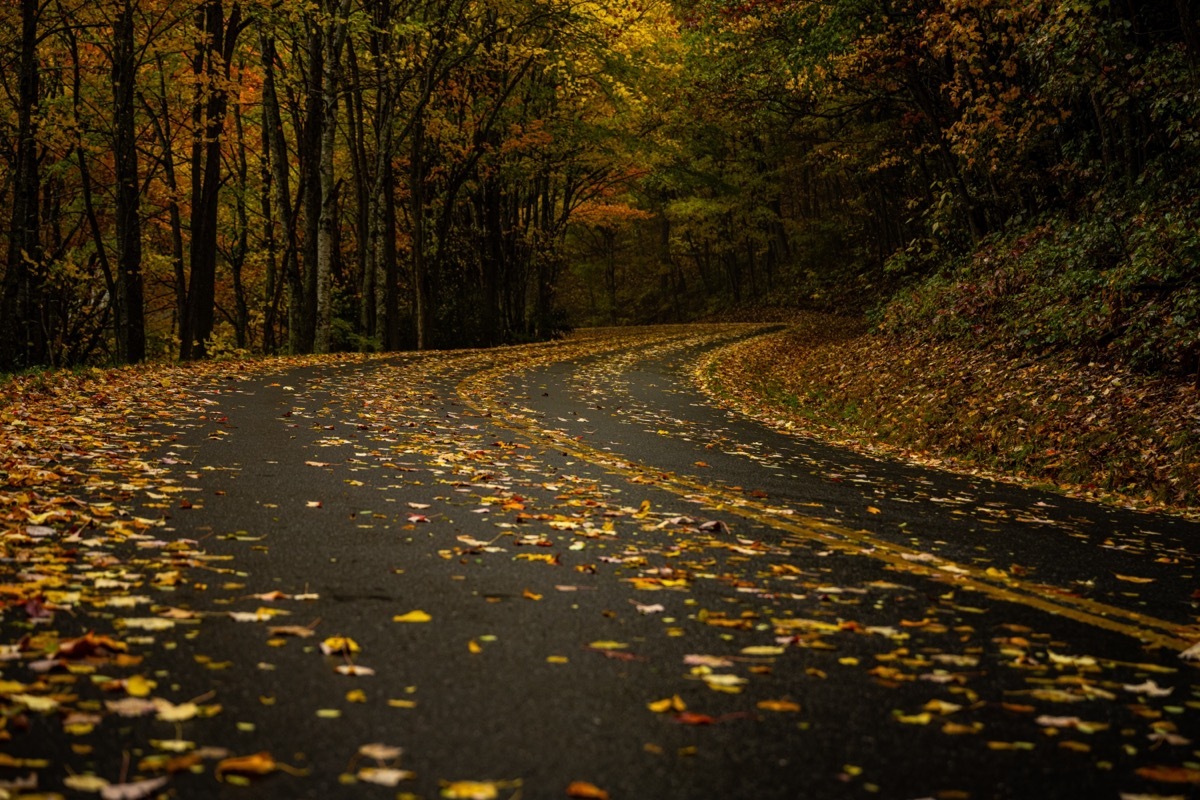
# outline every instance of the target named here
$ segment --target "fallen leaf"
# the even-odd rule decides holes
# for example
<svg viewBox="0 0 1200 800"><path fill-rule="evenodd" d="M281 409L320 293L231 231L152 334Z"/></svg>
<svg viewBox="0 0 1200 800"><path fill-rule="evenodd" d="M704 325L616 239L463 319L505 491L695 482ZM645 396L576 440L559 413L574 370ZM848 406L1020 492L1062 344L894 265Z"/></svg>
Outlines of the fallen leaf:
<svg viewBox="0 0 1200 800"><path fill-rule="evenodd" d="M140 800L153 794L169 783L169 777L163 776L162 777L120 784L111 784L101 789L100 794L102 800Z"/></svg>
<svg viewBox="0 0 1200 800"><path fill-rule="evenodd" d="M380 762L386 762L400 757L403 752L403 748L396 746L391 746L381 743L371 743L360 747L358 751L362 756L374 759Z"/></svg>
<svg viewBox="0 0 1200 800"><path fill-rule="evenodd" d="M1139 768L1135 771L1138 775L1149 780L1167 783L1183 783L1200 784L1200 769L1172 766L1148 766Z"/></svg>
<svg viewBox="0 0 1200 800"><path fill-rule="evenodd" d="M687 706L679 695L675 695L672 697L652 702L648 704L648 708L655 713L664 713L670 711L681 712L686 711Z"/></svg>
<svg viewBox="0 0 1200 800"><path fill-rule="evenodd" d="M691 666L706 666L712 668L725 668L733 666L733 662L725 658L713 656L693 654L684 656L684 664Z"/></svg>
<svg viewBox="0 0 1200 800"><path fill-rule="evenodd" d="M340 674L350 676L371 676L376 674L374 669L351 664L339 665L334 669Z"/></svg>
<svg viewBox="0 0 1200 800"><path fill-rule="evenodd" d="M741 654L749 656L770 656L781 655L785 652L785 648L780 646L751 646L742 649Z"/></svg>
<svg viewBox="0 0 1200 800"><path fill-rule="evenodd" d="M200 711L199 706L193 702L186 702L182 704L176 705L162 698L153 698L153 703L157 712L156 718L161 721L174 722L183 722L193 719Z"/></svg>
<svg viewBox="0 0 1200 800"><path fill-rule="evenodd" d="M156 711L159 707L156 702L134 697L128 697L114 701L105 701L105 707L111 712L123 717L136 717L145 715Z"/></svg>
<svg viewBox="0 0 1200 800"><path fill-rule="evenodd" d="M273 626L268 628L268 632L270 636L293 636L301 638L306 638L315 635L315 631L313 627L309 627L295 625L291 626Z"/></svg>
<svg viewBox="0 0 1200 800"><path fill-rule="evenodd" d="M360 646L352 639L342 636L334 636L326 639L321 643L320 648L325 655L352 655L361 652Z"/></svg>
<svg viewBox="0 0 1200 800"><path fill-rule="evenodd" d="M1160 687L1154 680L1148 679L1141 684L1133 685L1123 685L1123 689L1128 692L1138 694L1143 694L1152 697L1165 697L1170 695L1174 692L1174 687Z"/></svg>
<svg viewBox="0 0 1200 800"><path fill-rule="evenodd" d="M777 712L797 712L801 711L800 705L791 701L779 700L765 700L757 703L757 708L768 711Z"/></svg>
<svg viewBox="0 0 1200 800"><path fill-rule="evenodd" d="M947 715L952 714L962 709L961 705L951 703L938 699L934 699L926 703L922 710L941 715Z"/></svg>
<svg viewBox="0 0 1200 800"><path fill-rule="evenodd" d="M441 796L450 800L496 800L499 795L499 785L495 782L489 781L485 782L475 781L457 781L443 784L441 791Z"/></svg>
<svg viewBox="0 0 1200 800"><path fill-rule="evenodd" d="M110 781L99 776L94 775L76 774L74 775L69 775L63 779L63 785L72 790L87 793L97 793L111 785Z"/></svg>
<svg viewBox="0 0 1200 800"><path fill-rule="evenodd" d="M225 774L250 775L265 775L278 770L278 765L269 752L263 751L252 755L237 757L232 757L221 760L216 767L215 773L218 780Z"/></svg>
<svg viewBox="0 0 1200 800"><path fill-rule="evenodd" d="M1146 584L1153 583L1156 579L1152 578L1148 578L1118 574L1114 573L1114 575L1118 580L1138 584Z"/></svg>
<svg viewBox="0 0 1200 800"><path fill-rule="evenodd" d="M422 610L414 610L401 615L397 615L393 617L393 622L404 623L426 623L432 620L432 616Z"/></svg>
<svg viewBox="0 0 1200 800"><path fill-rule="evenodd" d="M581 781L575 781L568 785L567 790L567 796L571 798L582 798L585 800L609 800L609 796L608 792L590 783Z"/></svg>
<svg viewBox="0 0 1200 800"><path fill-rule="evenodd" d="M358 779L365 782L390 787L395 787L402 781L414 778L414 773L409 771L395 768L363 767L358 770L357 775Z"/></svg>

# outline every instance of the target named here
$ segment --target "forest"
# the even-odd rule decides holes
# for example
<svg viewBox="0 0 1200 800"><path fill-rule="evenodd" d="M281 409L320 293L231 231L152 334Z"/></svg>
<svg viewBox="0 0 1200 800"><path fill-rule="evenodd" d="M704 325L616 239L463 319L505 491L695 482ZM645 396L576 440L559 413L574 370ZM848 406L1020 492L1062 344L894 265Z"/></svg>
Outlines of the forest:
<svg viewBox="0 0 1200 800"><path fill-rule="evenodd" d="M11 0L0 11L0 370L214 357L231 352L312 353L482 346L549 338L581 325L679 321L801 307L864 315L885 335L953 338L1028 354L1055 350L1157 373L1200 376L1200 21L1190 0L636 0Z"/></svg>

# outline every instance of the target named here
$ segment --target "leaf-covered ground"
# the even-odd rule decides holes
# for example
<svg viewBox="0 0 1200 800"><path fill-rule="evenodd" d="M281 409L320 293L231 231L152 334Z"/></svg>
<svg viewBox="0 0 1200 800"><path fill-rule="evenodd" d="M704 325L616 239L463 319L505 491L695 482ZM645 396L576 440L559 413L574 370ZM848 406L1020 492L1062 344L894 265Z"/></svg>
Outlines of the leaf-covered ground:
<svg viewBox="0 0 1200 800"><path fill-rule="evenodd" d="M786 330L745 342L710 358L696 374L708 389L745 412L795 433L954 470L1052 487L1069 494L1102 499L1124 505L1194 514L1200 511L1200 388L1184 380L1151 377L1094 363L1080 364L1060 356L1014 360L997 350L973 349L947 342L934 344L868 334L857 321L819 314L801 314L789 320Z"/></svg>
<svg viewBox="0 0 1200 800"><path fill-rule="evenodd" d="M756 333L754 326L688 327L581 333L564 342L485 351L237 362L25 378L3 387L0 426L0 797L513 798L755 797L1085 797L1113 785L1130 797L1180 797L1200 783L1194 564L1185 520L1128 525L1132 513L1098 514L1031 492L1000 496L987 481L952 480L777 435L705 401L687 381L698 353Z"/></svg>

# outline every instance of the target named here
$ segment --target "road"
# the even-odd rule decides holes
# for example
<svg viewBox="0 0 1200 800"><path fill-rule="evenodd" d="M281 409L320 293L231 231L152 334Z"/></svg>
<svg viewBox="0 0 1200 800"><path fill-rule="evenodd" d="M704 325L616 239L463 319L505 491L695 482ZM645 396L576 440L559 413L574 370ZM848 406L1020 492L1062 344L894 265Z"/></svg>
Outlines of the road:
<svg viewBox="0 0 1200 800"><path fill-rule="evenodd" d="M1200 788L1200 663L1179 656L1200 639L1196 570L1200 525L877 459L784 434L722 408L700 393L690 375L705 352L766 330L760 326L705 326L582 332L563 342L506 349L334 359L301 367L235 367L191 392L185 410L157 416L140 431L139 472L84 484L98 536L72 528L70 558L32 567L55 519L36 519L5 562L23 581L54 575L51 622L39 608L5 612L3 685L8 721L1 778L72 796L107 779L111 796L303 798L361 797L890 798L1195 796Z"/></svg>

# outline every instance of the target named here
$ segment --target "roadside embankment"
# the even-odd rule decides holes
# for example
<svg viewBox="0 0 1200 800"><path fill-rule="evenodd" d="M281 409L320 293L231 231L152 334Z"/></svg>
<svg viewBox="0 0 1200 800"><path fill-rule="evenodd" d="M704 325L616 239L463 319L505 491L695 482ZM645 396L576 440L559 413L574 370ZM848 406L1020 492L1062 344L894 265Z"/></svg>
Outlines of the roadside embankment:
<svg viewBox="0 0 1200 800"><path fill-rule="evenodd" d="M996 350L973 349L951 343L928 343L870 334L862 322L813 313L797 315L786 330L758 337L712 353L696 368L697 381L718 400L775 426L861 450L968 473L1050 487L1066 493L1129 506L1200 515L1200 390L1187 381L1147 376L1095 363L1081 364L1061 356L1015 360Z"/></svg>

